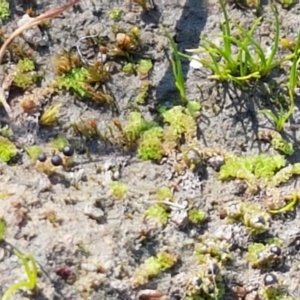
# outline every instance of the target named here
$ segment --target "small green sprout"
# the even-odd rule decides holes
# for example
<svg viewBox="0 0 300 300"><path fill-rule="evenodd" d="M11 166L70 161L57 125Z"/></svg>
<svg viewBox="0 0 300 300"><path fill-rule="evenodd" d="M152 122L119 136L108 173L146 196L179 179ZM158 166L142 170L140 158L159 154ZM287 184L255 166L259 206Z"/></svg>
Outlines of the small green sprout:
<svg viewBox="0 0 300 300"><path fill-rule="evenodd" d="M288 180L294 176L296 176L300 175L300 163L294 163L296 164L291 164L282 169L278 172L275 174L270 183L274 186L278 186L283 183L288 181Z"/></svg>
<svg viewBox="0 0 300 300"><path fill-rule="evenodd" d="M132 63L128 63L124 65L122 69L122 70L125 74L132 75L135 71L135 65Z"/></svg>
<svg viewBox="0 0 300 300"><path fill-rule="evenodd" d="M13 295L19 290L25 288L31 291L35 290L37 285L37 281L38 271L36 262L34 258L31 254L25 254L25 255L16 249L14 249L14 254L18 257L25 269L28 280L26 281L19 282L9 287L2 297L2 300L10 300Z"/></svg>
<svg viewBox="0 0 300 300"><path fill-rule="evenodd" d="M129 147L130 147L134 146L137 141L140 137L142 133L143 132L158 125L154 122L149 122L145 120L139 112L131 112L129 116L129 119L127 125L123 128L119 128L122 132L125 144Z"/></svg>
<svg viewBox="0 0 300 300"><path fill-rule="evenodd" d="M69 146L69 142L65 136L61 134L60 133L57 137L53 138L50 142L51 146L53 149L54 150L62 151L65 146Z"/></svg>
<svg viewBox="0 0 300 300"><path fill-rule="evenodd" d="M230 246L225 240L221 240L212 236L208 234L204 234L200 239L200 243L196 243L194 252L197 259L200 263L204 261L203 260L209 256L216 259L219 262L224 263L230 260L232 260L232 255L230 251Z"/></svg>
<svg viewBox="0 0 300 300"><path fill-rule="evenodd" d="M1 242L4 238L5 233L6 229L6 224L4 220L3 221L2 217L0 217L0 240Z"/></svg>
<svg viewBox="0 0 300 300"><path fill-rule="evenodd" d="M206 219L206 213L200 210L194 209L192 209L188 211L188 217L189 221L193 224L198 224L204 222Z"/></svg>
<svg viewBox="0 0 300 300"><path fill-rule="evenodd" d="M146 160L160 160L162 157L164 153L163 144L162 145L163 130L162 128L157 126L147 130L143 133L138 144L138 155L141 159Z"/></svg>
<svg viewBox="0 0 300 300"><path fill-rule="evenodd" d="M269 228L270 215L262 210L262 209L259 205L252 203L239 202L235 203L232 203L225 208L228 222L239 222L243 224L247 229L250 235L255 235L260 234L266 232Z"/></svg>
<svg viewBox="0 0 300 300"><path fill-rule="evenodd" d="M42 152L43 154L43 151L41 147L36 145L35 145L25 148L25 150L32 161L36 161L38 157Z"/></svg>
<svg viewBox="0 0 300 300"><path fill-rule="evenodd" d="M34 62L30 59L29 58L25 58L20 60L19 61L17 65L18 70L23 73L30 72L35 70L35 66Z"/></svg>
<svg viewBox="0 0 300 300"><path fill-rule="evenodd" d="M48 126L53 126L57 124L58 116L59 111L61 107L61 104L53 104L55 105L48 106L44 111L41 116L39 120L40 125L50 127Z"/></svg>
<svg viewBox="0 0 300 300"><path fill-rule="evenodd" d="M110 183L109 187L113 197L117 200L122 200L126 195L128 191L128 188L124 183L116 181L114 181Z"/></svg>
<svg viewBox="0 0 300 300"><path fill-rule="evenodd" d="M178 141L183 136L187 142L191 139L196 136L197 129L197 125L195 120L191 114L189 113L187 109L181 106L174 106L174 107L164 112L163 115L164 122L169 125L164 131L164 139L167 141Z"/></svg>
<svg viewBox="0 0 300 300"><path fill-rule="evenodd" d="M143 78L148 77L149 72L150 72L153 67L152 61L149 59L141 59L138 63L136 67L136 70L140 78Z"/></svg>
<svg viewBox="0 0 300 300"><path fill-rule="evenodd" d="M17 66L17 71L15 77L13 81L14 85L20 88L25 89L29 87L38 81L41 77L35 70L35 65L33 61L28 58L24 58L19 60Z"/></svg>
<svg viewBox="0 0 300 300"><path fill-rule="evenodd" d="M0 160L7 163L17 155L17 149L15 145L10 141L6 138L0 136Z"/></svg>
<svg viewBox="0 0 300 300"><path fill-rule="evenodd" d="M239 157L235 157L227 159L224 165L220 168L219 179L222 180L226 180L230 178L237 178L246 180L252 183L255 179L262 179L271 180L276 172L277 171L286 165L286 161L283 156L279 155L273 155L260 154L253 156Z"/></svg>
<svg viewBox="0 0 300 300"><path fill-rule="evenodd" d="M165 206L161 204L155 204L151 206L145 211L145 216L151 219L153 219L157 221L159 223L163 225L166 225L168 221L169 215L169 214L167 211Z"/></svg>
<svg viewBox="0 0 300 300"><path fill-rule="evenodd" d="M148 11L147 5L147 1L145 0L132 0L133 3L135 3L140 6L143 10L144 11Z"/></svg>
<svg viewBox="0 0 300 300"><path fill-rule="evenodd" d="M109 14L109 18L115 22L119 22L120 21L122 16L124 12L122 9L114 9L110 11Z"/></svg>
<svg viewBox="0 0 300 300"><path fill-rule="evenodd" d="M162 272L174 266L178 260L178 259L177 255L165 252L160 252L154 257L150 257L144 261L145 262L141 265L140 265L138 269L136 269L132 277L132 285L134 288L138 287L147 283L149 278L152 277L156 276Z"/></svg>
<svg viewBox="0 0 300 300"><path fill-rule="evenodd" d="M6 125L0 128L0 135L6 138L11 138L13 136L13 132L11 128L7 125Z"/></svg>
<svg viewBox="0 0 300 300"><path fill-rule="evenodd" d="M277 0L282 6L282 7L287 9L294 5L296 2L293 0Z"/></svg>
<svg viewBox="0 0 300 300"><path fill-rule="evenodd" d="M58 88L63 88L69 91L72 91L79 95L79 96L83 98L87 98L91 95L90 94L84 86L84 83L87 79L89 74L86 68L82 67L75 67L77 68L73 68L67 73L65 73L61 75L56 78L56 84Z"/></svg>
<svg viewBox="0 0 300 300"><path fill-rule="evenodd" d="M11 14L10 9L9 1L5 0L0 0L0 20L4 21L8 19L10 15Z"/></svg>
<svg viewBox="0 0 300 300"><path fill-rule="evenodd" d="M261 288L259 290L259 295L262 300L292 300L287 294L284 290L283 284L276 274L272 272L273 273L268 273L264 275Z"/></svg>
<svg viewBox="0 0 300 300"><path fill-rule="evenodd" d="M281 252L282 252L280 247L274 244L269 245L265 245L260 243L254 243L249 245L248 249L247 258L249 263L252 268L262 268L267 269L280 266L282 259Z"/></svg>
<svg viewBox="0 0 300 300"><path fill-rule="evenodd" d="M185 283L186 295L185 299L190 300L219 300L223 299L225 291L224 281L223 281L221 273L221 267L217 261L207 256L202 263L198 266L196 271L191 274L189 274Z"/></svg>
<svg viewBox="0 0 300 300"><path fill-rule="evenodd" d="M140 85L139 92L136 99L136 103L141 105L144 104L145 104L146 100L147 99L150 87L150 82L147 80L142 80Z"/></svg>
<svg viewBox="0 0 300 300"><path fill-rule="evenodd" d="M174 200L173 193L170 188L166 186L163 186L159 188L156 193L156 199L158 202L165 201L172 201Z"/></svg>
<svg viewBox="0 0 300 300"><path fill-rule="evenodd" d="M294 209L297 204L299 200L299 197L297 193L294 193L292 196L292 197L291 201L284 206L280 208L276 209L272 209L268 210L269 213L274 214L286 213L290 211L294 210Z"/></svg>
<svg viewBox="0 0 300 300"><path fill-rule="evenodd" d="M284 154L289 156L294 154L294 149L293 144L287 141L282 137L280 133L275 131L270 130L267 130L259 132L259 138L267 142L270 142L274 149Z"/></svg>
<svg viewBox="0 0 300 300"><path fill-rule="evenodd" d="M182 67L180 55L178 49L178 48L175 42L168 31L163 27L161 28L164 32L170 43L172 50L174 58L170 58L171 63L172 65L173 75L175 79L175 85L179 92L181 102L184 106L188 104L187 95L186 97L185 81Z"/></svg>

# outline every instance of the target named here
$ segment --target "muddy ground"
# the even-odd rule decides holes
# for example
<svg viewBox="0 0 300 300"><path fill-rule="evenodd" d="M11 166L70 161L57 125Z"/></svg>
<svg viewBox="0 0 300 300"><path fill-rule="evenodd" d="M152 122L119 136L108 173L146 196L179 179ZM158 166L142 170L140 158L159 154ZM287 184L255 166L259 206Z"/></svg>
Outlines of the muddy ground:
<svg viewBox="0 0 300 300"><path fill-rule="evenodd" d="M246 258L247 246L255 241L262 241L269 237L278 237L282 242L282 263L267 272L275 272L284 285L288 299L300 299L299 276L299 245L294 242L300 234L300 223L297 210L271 218L269 231L262 236L251 237L242 224L230 224L220 217L220 210L232 200L257 202L263 207L264 190L253 195L244 193L243 182L237 181L220 182L216 171L209 165L196 171L186 169L179 174L174 172L174 161L176 154L164 158L159 162L144 161L139 159L135 151L126 151L102 141L92 140L87 143L91 155L75 153L73 168L59 171L60 175L48 176L38 172L22 148L35 144L47 149L50 139L58 134L64 134L71 142L79 140L69 125L81 118L97 120L99 128L104 130L114 117L126 122L136 98L140 82L136 75L127 76L117 71L108 84L109 88L119 107L119 112L113 112L109 107L90 101L75 98L74 94L64 91L43 99L43 104L60 102L59 125L49 128L38 126L38 113L34 115L22 113L19 103L22 95L19 91L11 91L9 99L14 115L14 120L8 120L5 111L1 111L2 122L9 125L14 132L13 141L18 145L19 153L16 160L8 164L1 164L1 193L7 194L0 202L0 211L7 226L5 240L0 250L0 295L14 283L26 278L24 271L8 243L25 253L31 253L39 264L41 269L38 281L38 288L34 296L25 290L15 294L11 299L187 299L187 286L181 284L177 274L188 277L197 266L193 253L195 245L202 235L223 237L229 244L234 259L220 268L225 291L221 299L245 299L247 292L234 293L234 287L240 286L255 291L261 287L265 271L250 267ZM53 20L44 33L49 39L49 45L32 50L38 62L46 71L42 86L46 86L53 77L53 58L61 50L73 51L79 39L85 35L88 29L103 36L111 36L112 20L108 17L112 9L120 8L125 11L117 25L126 28L135 25L140 27L143 46L143 56L152 58L154 65L150 78L153 87L145 105L139 105L139 109L148 120L154 120L157 114L154 108L162 104L172 107L179 100L169 60L170 46L160 27L164 25L175 38L180 50L195 48L199 45L201 32L212 36L219 33L219 22L223 18L218 2L197 0L156 1L156 8L143 15L139 9L130 11L128 4L121 1L85 1ZM257 113L258 109L266 106L263 93L256 90L241 93L228 86L215 85L207 79L207 70L194 70L186 61L183 65L188 99L197 100L202 105L201 116L197 119L198 131L197 140L205 147L212 147L241 155L277 152L268 145L257 140L257 131L263 128L274 128L271 122ZM204 211L208 217L203 224L195 225L183 223L177 208L170 206L174 216L164 226L144 219L144 211L154 203L156 190L164 185L173 189L176 202L180 207L192 199L196 208ZM133 288L132 277L135 271L145 260L164 250L181 258L173 267L152 278L146 283ZM281 37L288 36L295 40L299 26L299 4L288 10L278 7L281 29ZM21 1L16 1L11 6L12 14L2 27L6 36L16 28L16 22L29 6ZM284 132L287 139L293 142L296 150L289 160L295 163L299 158L297 147L299 112L297 107L291 121L295 126L287 125ZM228 6L230 17L239 20L246 26L257 18L252 11ZM273 17L268 4L263 4L264 26L258 30L267 45L272 27ZM108 186L115 180L125 183L128 189L125 199L114 200ZM34 7L38 14L60 3L41 1ZM162 291L161 298L142 297L140 292L147 289ZM288 191L297 187L298 183L296 178L284 184L283 189ZM274 74L275 81L279 83L285 74ZM49 216L49 212L56 217L54 222Z"/></svg>

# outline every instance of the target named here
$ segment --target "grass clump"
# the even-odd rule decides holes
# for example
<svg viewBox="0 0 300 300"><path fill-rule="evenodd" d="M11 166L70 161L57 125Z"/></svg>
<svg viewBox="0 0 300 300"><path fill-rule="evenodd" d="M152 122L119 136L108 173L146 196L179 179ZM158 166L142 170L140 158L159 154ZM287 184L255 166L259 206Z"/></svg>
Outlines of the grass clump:
<svg viewBox="0 0 300 300"><path fill-rule="evenodd" d="M199 58L199 62L213 73L209 78L220 81L232 81L240 85L251 79L259 79L269 74L270 71L280 66L287 58L279 59L275 59L278 50L279 42L279 23L278 14L274 5L271 6L274 17L275 25L274 41L270 53L266 53L261 44L255 39L254 35L255 31L261 22L262 18L258 18L249 30L238 24L231 21L227 11L226 6L223 0L219 0L225 21L220 25L221 29L222 45L220 46L211 41L211 37L203 35L201 44L199 49L194 49L189 51L196 53L204 53L208 58ZM239 38L236 38L232 31L232 27L237 28ZM183 56L195 60L195 56L191 57L181 54Z"/></svg>
<svg viewBox="0 0 300 300"><path fill-rule="evenodd" d="M0 136L0 160L7 163L17 155L17 149L15 145L10 141L7 138L3 137Z"/></svg>
<svg viewBox="0 0 300 300"><path fill-rule="evenodd" d="M134 273L131 279L132 284L133 288L143 285L147 283L149 278L152 277L156 276L162 272L170 268L175 265L175 264L178 260L178 257L174 254L169 253L165 252L161 252L154 256L150 257L144 261L144 263L137 268Z"/></svg>

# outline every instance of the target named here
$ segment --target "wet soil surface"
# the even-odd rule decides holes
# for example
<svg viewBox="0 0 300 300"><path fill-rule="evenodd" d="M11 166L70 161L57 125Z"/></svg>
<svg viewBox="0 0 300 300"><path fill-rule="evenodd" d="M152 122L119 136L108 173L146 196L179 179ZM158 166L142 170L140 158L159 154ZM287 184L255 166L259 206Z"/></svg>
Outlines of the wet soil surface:
<svg viewBox="0 0 300 300"><path fill-rule="evenodd" d="M246 227L239 222L230 224L221 212L231 201L257 203L264 212L265 190L247 194L245 184L242 180L219 181L217 168L208 163L196 170L184 169L177 173L174 167L176 161L180 160L180 152L174 151L157 162L140 160L135 151L128 151L99 139L82 141L69 125L79 120L96 120L99 129L105 131L114 118L126 123L129 113L137 107L147 120L157 120L156 107L160 105L174 106L180 100L175 85L169 57L170 45L160 26L165 26L176 40L179 50L198 48L201 33L207 33L213 40L219 33L219 23L223 18L218 1L203 2L199 0L155 1L155 8L144 14L139 7L131 7L124 1L89 1L85 0L51 21L50 26L41 29L49 41L45 47L32 47L21 36L15 41L28 47L45 73L41 86L26 92L35 96L44 108L49 103L61 103L58 126L48 128L38 125L39 111L33 114L23 112L20 104L24 94L17 90L12 90L8 99L14 114L14 121L8 120L4 110L0 113L4 124L8 123L13 132L13 140L18 146L18 155L14 162L1 164L1 193L6 195L0 202L0 212L6 224L5 240L0 247L0 292L1 296L13 283L26 279L25 272L18 259L13 253L13 246L25 253L31 253L39 265L38 287L34 295L24 289L13 295L12 299L230 299L266 299L256 293L262 286L265 273L276 274L290 298L277 299L300 299L299 279L300 223L297 210L271 218L268 230L264 234L250 235ZM54 57L62 51L75 51L79 39L90 33L113 40L112 25L126 29L136 25L140 28L142 48L140 56L152 59L153 67L149 78L152 87L145 104L139 105L135 102L141 82L137 75L126 75L119 71L114 72L107 85L118 106L118 111L91 100L83 100L66 90L39 98L34 89L45 89L54 76ZM255 89L241 92L229 85L218 85L207 79L208 70L194 69L185 60L183 67L188 98L202 104L201 114L197 121L198 132L197 141L203 147L222 150L236 155L273 154L277 152L268 145L257 138L258 130L275 127L257 111L264 106L264 93ZM206 296L188 298L189 285L195 287L195 276L199 263L195 255L195 249L203 237L225 242L233 258L220 266L218 281L222 281L223 294L219 298ZM23 148L34 144L49 150L49 140L61 133L72 143L85 142L88 153L75 152L73 167L59 169L50 176L40 173ZM262 243L268 238L278 238L281 242L280 262L267 270L251 267L247 258L247 247L255 242ZM156 192L161 187L169 187L173 194L175 206L168 205L169 218L165 225L145 217L145 212L156 200ZM160 252L172 254L176 261L172 267L144 280L133 279L139 267L150 257L154 257ZM288 36L295 40L299 29L299 4L287 11L278 6L281 37ZM2 29L7 37L17 26L17 22L30 6L29 1L14 1L10 18L3 23ZM272 40L274 18L268 5L263 5L264 25L257 30L267 48ZM293 126L286 126L284 136L295 145L295 153L288 159L295 164L299 158L297 147L299 110L296 106L292 120ZM253 12L228 5L230 18L249 26L257 18ZM205 212L207 219L201 224L193 224L187 221L187 211L190 203L197 209ZM113 181L124 183L128 189L122 200L115 199L110 187ZM40 2L33 7L38 15L63 3ZM282 186L283 192L297 189L298 182L296 177ZM111 20L110 13L116 9L122 9L123 13L118 23ZM284 70L273 78L278 85L286 74ZM215 260L208 254L205 264ZM123 61L116 60L118 70ZM212 290L218 284L212 280ZM156 293L152 298L149 292Z"/></svg>

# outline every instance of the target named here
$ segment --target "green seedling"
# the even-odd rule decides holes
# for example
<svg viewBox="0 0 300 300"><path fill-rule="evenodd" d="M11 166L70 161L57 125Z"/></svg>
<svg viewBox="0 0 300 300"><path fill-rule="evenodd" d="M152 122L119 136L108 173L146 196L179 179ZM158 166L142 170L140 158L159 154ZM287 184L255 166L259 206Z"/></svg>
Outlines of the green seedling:
<svg viewBox="0 0 300 300"><path fill-rule="evenodd" d="M174 199L173 193L170 188L166 186L163 186L159 188L156 193L156 200L160 202L163 201L173 201Z"/></svg>
<svg viewBox="0 0 300 300"><path fill-rule="evenodd" d="M1 242L4 238L6 229L6 224L4 220L3 221L2 217L0 217L0 240Z"/></svg>
<svg viewBox="0 0 300 300"><path fill-rule="evenodd" d="M11 12L10 11L10 6L8 1L6 0L0 0L0 20L3 21L7 20L9 17Z"/></svg>
<svg viewBox="0 0 300 300"><path fill-rule="evenodd" d="M203 262L203 257L208 257L208 255L213 258L215 259L222 264L228 261L233 259L232 255L230 251L230 246L225 240L221 240L210 235L206 234L200 238L200 242L195 245L195 254L199 262Z"/></svg>
<svg viewBox="0 0 300 300"><path fill-rule="evenodd" d="M171 36L167 30L163 27L162 28L163 30L170 43L172 51L172 55L175 57L170 59L172 66L173 75L175 79L175 85L179 92L180 96L181 102L184 106L188 104L187 95L186 97L185 81L183 73L182 65L180 56L177 45L176 44Z"/></svg>
<svg viewBox="0 0 300 300"><path fill-rule="evenodd" d="M224 165L220 167L219 180L225 180L235 178L246 180L250 187L256 187L257 180L261 179L265 182L270 182L277 171L286 165L286 161L284 157L280 155L274 155L272 156L264 154L259 154L254 156L240 157L233 157L226 160Z"/></svg>
<svg viewBox="0 0 300 300"><path fill-rule="evenodd" d="M252 203L232 203L225 208L228 222L239 222L243 224L248 230L249 234L254 235L260 234L266 232L269 228L270 215L262 210L262 209L259 205Z"/></svg>
<svg viewBox="0 0 300 300"><path fill-rule="evenodd" d="M283 7L284 8L288 9L289 8L295 4L296 2L293 0L277 0Z"/></svg>
<svg viewBox="0 0 300 300"><path fill-rule="evenodd" d="M57 137L51 140L50 144L54 151L62 151L65 146L69 146L69 142L65 136L63 135L58 135Z"/></svg>
<svg viewBox="0 0 300 300"><path fill-rule="evenodd" d="M260 243L252 243L254 244L250 244L248 248L247 259L249 263L252 268L261 268L266 269L279 267L282 262L281 249L278 245L273 244L269 245L265 245Z"/></svg>
<svg viewBox="0 0 300 300"><path fill-rule="evenodd" d="M292 195L292 197L291 201L284 206L278 209L271 209L267 211L272 214L277 214L286 213L292 211L298 203L300 198L297 192Z"/></svg>
<svg viewBox="0 0 300 300"><path fill-rule="evenodd" d="M83 98L88 98L90 95L84 87L83 84L87 78L88 74L88 72L85 68L81 67L77 67L79 68L72 68L70 72L61 75L56 78L56 84L58 88L63 88L69 91L73 91L74 92L78 95Z"/></svg>
<svg viewBox="0 0 300 300"><path fill-rule="evenodd" d="M147 80L142 80L140 86L139 92L136 99L136 103L141 105L145 104L147 98L149 93L149 90L151 86L150 82Z"/></svg>
<svg viewBox="0 0 300 300"><path fill-rule="evenodd" d="M119 200L120 200L124 199L128 191L128 187L123 183L115 181L113 181L109 186L111 193L114 199Z"/></svg>
<svg viewBox="0 0 300 300"><path fill-rule="evenodd" d="M274 149L284 154L289 156L294 154L294 148L292 143L290 143L283 138L279 132L270 130L259 131L259 139L264 140L262 141L270 142Z"/></svg>
<svg viewBox="0 0 300 300"><path fill-rule="evenodd" d="M141 137L138 143L138 150L137 148L138 155L141 159L146 160L159 160L163 157L164 153L164 150L162 141L163 133L163 129L160 127L156 126L156 127L151 128L142 133Z"/></svg>
<svg viewBox="0 0 300 300"><path fill-rule="evenodd" d="M34 258L31 254L23 254L19 251L16 249L14 249L14 254L18 257L25 269L25 270L28 280L26 281L19 282L9 287L2 297L2 300L10 300L17 291L21 289L27 289L33 292L36 288L37 284L37 281L38 271L36 262Z"/></svg>
<svg viewBox="0 0 300 300"><path fill-rule="evenodd" d="M287 182L288 180L294 176L299 176L300 174L300 163L294 163L296 164L291 164L282 169L276 173L272 179L271 184L274 186L278 186L283 183Z"/></svg>
<svg viewBox="0 0 300 300"><path fill-rule="evenodd" d="M142 113L136 112L131 112L129 116L129 119L127 124L124 128L118 120L115 120L114 124L117 128L121 134L124 145L128 148L134 148L137 144L138 139L140 138L142 133L152 128L153 127L157 127L158 125L154 122L149 122L145 120L141 114Z"/></svg>
<svg viewBox="0 0 300 300"><path fill-rule="evenodd" d="M282 282L275 273L268 273L263 276L263 277L261 286L259 290L259 295L262 300L291 300L293 299L286 295L288 294L284 291L283 283Z"/></svg>
<svg viewBox="0 0 300 300"><path fill-rule="evenodd" d="M109 12L109 18L115 22L119 22L120 21L122 16L124 12L122 9L115 9Z"/></svg>
<svg viewBox="0 0 300 300"><path fill-rule="evenodd" d="M7 125L6 125L2 127L0 127L0 135L6 138L11 138L13 136L13 132L11 128Z"/></svg>
<svg viewBox="0 0 300 300"><path fill-rule="evenodd" d="M207 218L206 213L200 210L194 209L192 209L188 211L188 217L189 221L193 224L199 224L203 223L206 219Z"/></svg>
<svg viewBox="0 0 300 300"><path fill-rule="evenodd" d="M12 142L5 138L0 136L0 160L7 163L17 155L17 149L15 145Z"/></svg>
<svg viewBox="0 0 300 300"><path fill-rule="evenodd" d="M151 206L145 211L145 217L156 221L160 224L162 225L166 225L168 222L169 217L169 213L167 210L165 205L161 204L158 203Z"/></svg>
<svg viewBox="0 0 300 300"><path fill-rule="evenodd" d="M35 145L25 148L25 150L31 160L35 162L40 154L44 152L43 151L42 148L36 145Z"/></svg>
<svg viewBox="0 0 300 300"><path fill-rule="evenodd" d="M156 255L157 256L150 257L144 261L144 263L137 268L134 273L131 279L131 281L133 288L136 288L147 283L149 279L150 278L156 276L162 272L174 266L178 260L178 259L177 255L165 252L161 252Z"/></svg>
<svg viewBox="0 0 300 300"><path fill-rule="evenodd" d="M46 108L45 109L41 116L39 120L39 123L40 125L49 127L57 125L59 111L61 107L61 104L53 104L55 105L51 105Z"/></svg>
<svg viewBox="0 0 300 300"><path fill-rule="evenodd" d="M225 291L224 281L223 281L221 273L221 267L217 261L209 257L206 257L205 261L201 263L193 273L188 276L185 283L186 295L185 299L190 300L219 300L223 299Z"/></svg>
<svg viewBox="0 0 300 300"><path fill-rule="evenodd" d="M122 68L122 70L125 74L130 75L134 74L135 70L135 65L132 63L129 63L125 64Z"/></svg>
<svg viewBox="0 0 300 300"><path fill-rule="evenodd" d="M197 130L197 124L194 118L187 109L181 106L174 106L174 107L166 111L162 114L164 122L168 124L168 127L164 129L164 133L163 135L165 148L168 150L171 150L176 147L182 138L187 142L191 140L196 136Z"/></svg>
<svg viewBox="0 0 300 300"><path fill-rule="evenodd" d="M145 0L131 0L132 2L140 6L143 10L144 11L148 11L147 5L147 1Z"/></svg>
<svg viewBox="0 0 300 300"><path fill-rule="evenodd" d="M20 88L25 89L29 87L38 81L41 77L35 70L35 65L33 61L28 58L23 58L25 59L20 59L17 65L17 71L14 79L13 82L14 85Z"/></svg>
<svg viewBox="0 0 300 300"><path fill-rule="evenodd" d="M139 76L141 79L146 78L148 77L149 73L153 67L152 61L149 59L141 59L138 63L136 67L136 71Z"/></svg>

